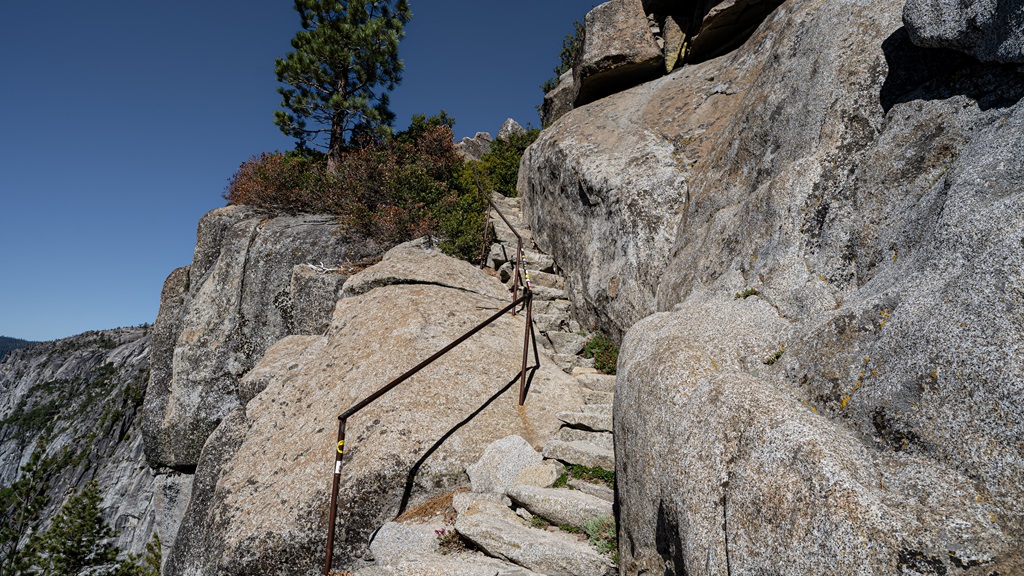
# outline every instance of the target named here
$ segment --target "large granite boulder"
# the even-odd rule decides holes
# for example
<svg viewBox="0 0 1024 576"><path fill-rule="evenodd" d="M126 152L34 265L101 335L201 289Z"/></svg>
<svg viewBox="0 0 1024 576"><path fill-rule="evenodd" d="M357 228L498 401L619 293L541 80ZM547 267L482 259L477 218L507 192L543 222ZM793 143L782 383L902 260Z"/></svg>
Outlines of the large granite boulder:
<svg viewBox="0 0 1024 576"><path fill-rule="evenodd" d="M559 76L559 84L545 95L540 111L541 123L544 128L549 126L573 108L573 103L575 96L575 90L572 69Z"/></svg>
<svg viewBox="0 0 1024 576"><path fill-rule="evenodd" d="M700 62L723 54L737 47L746 41L767 16L781 4L783 0L720 0L715 2L709 2L701 18L692 22L688 39L688 50L686 57L688 62Z"/></svg>
<svg viewBox="0 0 1024 576"><path fill-rule="evenodd" d="M491 295L499 281L460 261L432 259L428 245L400 246L380 263L385 273L370 268L348 280L352 286L370 286L383 276L392 281L340 301L326 336L289 336L274 344L240 383L248 402L230 413L207 443L197 470L192 502L167 574L304 574L318 571L323 555L338 414L444 346L509 303ZM578 406L582 400L577 384L545 358L532 378L525 407L517 407L524 316L506 315L349 420L340 504L336 558L342 567L365 550L370 533L400 512L469 483L465 470L495 440L515 434L534 444L535 449L559 428L556 412ZM396 272L430 260L435 278L457 279L458 287L432 282L421 270L403 284L397 283ZM406 254L407 266L396 264L397 254Z"/></svg>
<svg viewBox="0 0 1024 576"><path fill-rule="evenodd" d="M788 321L758 297L742 300L719 294L646 319L629 332L620 361L616 399L617 482L621 515L620 552L625 575L669 568L673 574L762 573L797 574L964 574L956 568L984 566L984 573L1012 573L1021 561L1019 543L1007 528L1005 510L962 466L931 457L914 447L895 447L885 444L901 438L869 438L792 391L782 368L765 364L789 333Z"/></svg>
<svg viewBox="0 0 1024 576"><path fill-rule="evenodd" d="M915 45L927 47L952 48L971 55L982 61L1024 64L1024 2L1009 0L907 0L902 18Z"/></svg>
<svg viewBox="0 0 1024 576"><path fill-rule="evenodd" d="M662 123L663 114L653 88L660 80L572 111L541 132L537 141L526 150L521 162L518 191L534 241L558 262L566 278L565 291L573 303L581 325L598 327L616 335L654 310L655 288L667 262L679 216L677 212L686 202L685 175L670 135L644 128Z"/></svg>
<svg viewBox="0 0 1024 576"><path fill-rule="evenodd" d="M662 51L656 43L639 0L611 0L596 7L586 15L582 42L573 65L573 88L576 92L574 103L577 107L657 77L661 74L663 65Z"/></svg>
<svg viewBox="0 0 1024 576"><path fill-rule="evenodd" d="M172 272L165 284L154 334L153 369L147 391L143 428L147 460L152 467L190 472L197 464L200 451L210 433L228 413L242 404L236 392L240 379L272 344L284 336L310 330L322 331L325 312L332 309L340 294L323 289L311 290L319 284L300 277L293 282L297 264L334 265L361 259L378 249L371 245L344 242L337 233L338 225L333 217L309 215L270 217L246 206L232 206L211 211L200 222L192 265ZM293 288L310 287L311 293L299 295L300 307L293 306Z"/></svg>
<svg viewBox="0 0 1024 576"><path fill-rule="evenodd" d="M662 20L665 33L665 49L666 67L669 72L675 67L676 58L682 56L689 63L700 62L724 54L745 42L770 13L781 4L783 0L643 0L643 7L646 13L656 15Z"/></svg>
<svg viewBox="0 0 1024 576"><path fill-rule="evenodd" d="M917 47L902 24L903 2L796 0L779 6L741 48L567 114L542 136L526 155L519 189L538 244L549 249L567 276L567 289L584 318L613 333L628 331L620 358L615 422L624 574L667 573L1004 574L1020 571L1023 530L1024 395L1020 395L1024 323L1024 158L1024 75L1012 66L983 63L953 50ZM636 183L661 176L663 183L640 194ZM632 326L650 311L661 314ZM651 227L629 234L639 222Z"/></svg>

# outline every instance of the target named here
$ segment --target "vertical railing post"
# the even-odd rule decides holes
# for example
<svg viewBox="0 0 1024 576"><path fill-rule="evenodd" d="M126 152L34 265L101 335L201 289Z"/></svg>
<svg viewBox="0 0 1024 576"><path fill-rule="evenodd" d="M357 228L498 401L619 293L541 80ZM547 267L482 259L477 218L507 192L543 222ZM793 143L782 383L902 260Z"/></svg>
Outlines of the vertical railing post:
<svg viewBox="0 0 1024 576"><path fill-rule="evenodd" d="M524 337L524 344L522 360L519 396L519 406L523 406L525 402L526 390L526 371L530 341L532 332L532 292L529 287L526 287L525 297L526 299L526 325ZM536 347L535 341L533 346Z"/></svg>
<svg viewBox="0 0 1024 576"><path fill-rule="evenodd" d="M512 295L513 300L517 300L518 298L520 263L522 255L522 239L520 236L517 240L517 247L515 259L514 276ZM517 315L515 309L512 310L513 316Z"/></svg>
<svg viewBox="0 0 1024 576"><path fill-rule="evenodd" d="M481 259L480 268L486 267L488 251L489 221L491 204L490 200L483 191L479 181L476 161L473 166L479 195L483 198L485 205L485 213L482 237Z"/></svg>
<svg viewBox="0 0 1024 576"><path fill-rule="evenodd" d="M324 570L324 576L330 576L332 568L338 499L343 457L344 452L346 418L339 417L338 432L338 438L336 448L336 457L329 514L326 555Z"/></svg>

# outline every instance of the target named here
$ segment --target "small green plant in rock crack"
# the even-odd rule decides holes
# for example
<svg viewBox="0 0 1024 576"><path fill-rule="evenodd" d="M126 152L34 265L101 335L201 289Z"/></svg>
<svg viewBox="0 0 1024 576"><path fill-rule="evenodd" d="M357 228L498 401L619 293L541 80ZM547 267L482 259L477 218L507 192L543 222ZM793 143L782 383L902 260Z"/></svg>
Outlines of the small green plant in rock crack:
<svg viewBox="0 0 1024 576"><path fill-rule="evenodd" d="M464 551L466 548L461 536L454 528L445 527L434 531L438 541L438 546L440 554L449 554Z"/></svg>
<svg viewBox="0 0 1024 576"><path fill-rule="evenodd" d="M615 481L615 472L598 467L587 467L579 465L568 465L565 470L554 483L552 487L557 488L566 486L569 478L579 479L581 480L603 484L609 487L614 487Z"/></svg>
<svg viewBox="0 0 1024 576"><path fill-rule="evenodd" d="M594 367L602 373L612 375L616 374L617 361L619 350L617 346L606 336L599 333L592 337L583 347L582 354L583 358L593 358L595 362Z"/></svg>
<svg viewBox="0 0 1024 576"><path fill-rule="evenodd" d="M579 534L583 532L581 528L571 524L561 524L557 527L562 531L574 534Z"/></svg>
<svg viewBox="0 0 1024 576"><path fill-rule="evenodd" d="M782 357L786 350L785 344L783 342L778 350L771 355L764 359L763 363L770 366L775 364Z"/></svg>
<svg viewBox="0 0 1024 576"><path fill-rule="evenodd" d="M751 296L755 296L760 294L759 290L755 288L749 288L743 291L735 293L734 299L745 299Z"/></svg>
<svg viewBox="0 0 1024 576"><path fill-rule="evenodd" d="M615 521L611 516L600 516L586 521L583 526L583 530L587 535L591 544L601 552L613 555L617 564L617 533Z"/></svg>

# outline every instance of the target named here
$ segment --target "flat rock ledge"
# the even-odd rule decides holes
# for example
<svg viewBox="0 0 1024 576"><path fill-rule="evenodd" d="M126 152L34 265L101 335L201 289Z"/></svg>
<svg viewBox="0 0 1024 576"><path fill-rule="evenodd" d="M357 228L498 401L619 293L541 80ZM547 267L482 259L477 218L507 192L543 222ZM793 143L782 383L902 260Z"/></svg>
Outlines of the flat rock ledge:
<svg viewBox="0 0 1024 576"><path fill-rule="evenodd" d="M478 502L471 505L456 521L455 528L463 536L490 555L503 558L534 571L550 576L608 576L615 573L613 566L607 559L587 544L568 534L532 529L527 523L508 508L487 502Z"/></svg>

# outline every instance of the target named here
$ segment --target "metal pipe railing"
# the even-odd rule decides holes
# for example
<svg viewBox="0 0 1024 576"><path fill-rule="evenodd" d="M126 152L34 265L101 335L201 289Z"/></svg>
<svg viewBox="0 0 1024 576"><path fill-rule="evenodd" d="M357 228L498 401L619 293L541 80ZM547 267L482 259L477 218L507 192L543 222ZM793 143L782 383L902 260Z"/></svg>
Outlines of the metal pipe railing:
<svg viewBox="0 0 1024 576"><path fill-rule="evenodd" d="M525 270L525 262L522 244L524 239L515 228L489 198L485 195L488 205L493 208L517 238L517 246L511 303L440 350L365 398L342 412L338 417L338 431L335 458L335 468L332 484L327 537L327 547L325 555L324 576L330 576L332 566L340 482L345 445L345 432L347 420L361 410L433 362L438 359L509 311L516 315L516 306L523 303L526 310L526 320L520 378L518 406L524 405L526 397L526 373L531 339L533 343L535 362L539 366L539 356L532 324L532 304L533 296L529 275ZM524 291L522 297L518 295L521 268L525 272ZM485 217L484 249L486 249L487 234L486 230L487 222ZM483 193L476 174L478 190ZM486 251L482 257L486 257Z"/></svg>
<svg viewBox="0 0 1024 576"><path fill-rule="evenodd" d="M520 262L523 258L523 238L507 218L483 190L479 178L475 161L473 165L476 182L479 193L483 195L490 209L493 209L516 237L517 243L513 276L512 300L518 299L518 291L520 284ZM483 237L482 256L482 265L486 265L488 219L485 217L485 225Z"/></svg>

